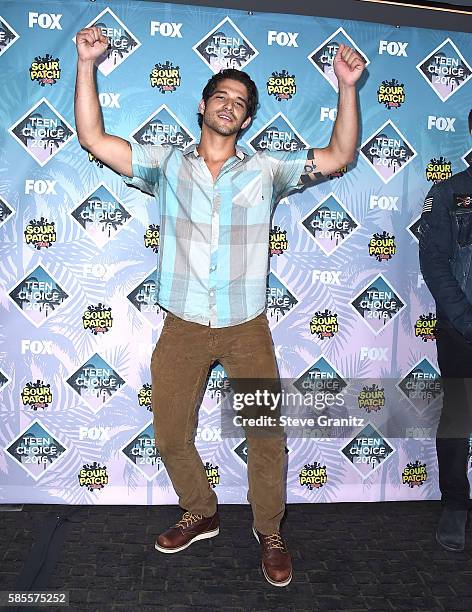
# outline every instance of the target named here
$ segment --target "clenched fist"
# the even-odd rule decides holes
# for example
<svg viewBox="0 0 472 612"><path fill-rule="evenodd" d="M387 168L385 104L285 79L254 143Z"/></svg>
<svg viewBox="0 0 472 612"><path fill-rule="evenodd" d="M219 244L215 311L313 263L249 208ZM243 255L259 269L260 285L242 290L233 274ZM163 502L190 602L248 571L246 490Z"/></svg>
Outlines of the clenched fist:
<svg viewBox="0 0 472 612"><path fill-rule="evenodd" d="M354 85L360 77L365 67L365 61L359 53L350 47L344 44L340 44L333 62L333 68L339 84Z"/></svg>
<svg viewBox="0 0 472 612"><path fill-rule="evenodd" d="M86 28L78 32L76 36L76 42L78 57L82 60L95 60L107 50L109 42L107 37L103 35L99 27L93 27L91 28Z"/></svg>

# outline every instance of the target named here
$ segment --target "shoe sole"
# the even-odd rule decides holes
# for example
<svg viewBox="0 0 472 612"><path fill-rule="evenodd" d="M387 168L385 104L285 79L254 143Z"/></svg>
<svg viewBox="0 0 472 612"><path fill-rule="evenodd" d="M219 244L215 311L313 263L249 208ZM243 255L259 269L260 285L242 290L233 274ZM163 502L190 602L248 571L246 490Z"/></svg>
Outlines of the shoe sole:
<svg viewBox="0 0 472 612"><path fill-rule="evenodd" d="M168 548L162 547L155 542L155 549L163 553L170 554L179 552L187 548L196 541L213 538L219 534L219 527L215 528L217 529L211 531L205 532L196 536L184 545L180 547L176 548Z"/></svg>
<svg viewBox="0 0 472 612"><path fill-rule="evenodd" d="M277 582L272 580L267 574L263 563L261 563L261 566L263 574L267 581L272 585L278 587L285 587L291 582L292 578L292 571L289 576L285 581L281 582ZM253 525L252 530L252 531L256 539L260 544L260 540L255 530L254 526Z"/></svg>
<svg viewBox="0 0 472 612"><path fill-rule="evenodd" d="M457 548L451 547L443 543L439 538L438 534L436 532L436 540L439 545L443 548L449 551L454 552L460 552L464 551L465 547Z"/></svg>

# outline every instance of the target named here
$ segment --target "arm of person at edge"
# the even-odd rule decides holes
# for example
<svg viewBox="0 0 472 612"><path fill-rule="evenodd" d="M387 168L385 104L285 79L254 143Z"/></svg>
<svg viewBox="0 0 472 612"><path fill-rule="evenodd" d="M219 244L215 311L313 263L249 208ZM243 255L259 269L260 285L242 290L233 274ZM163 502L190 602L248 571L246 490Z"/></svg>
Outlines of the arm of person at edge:
<svg viewBox="0 0 472 612"><path fill-rule="evenodd" d="M453 195L446 185L439 184L432 187L426 197L427 200L432 199L427 211L422 213L419 228L419 252L420 268L425 282L440 309L447 319L468 342L472 342L472 306L466 296L452 272L450 263L453 257L453 240L451 228L451 220L449 212L449 203Z"/></svg>
<svg viewBox="0 0 472 612"><path fill-rule="evenodd" d="M308 150L306 163L299 182L299 186L309 185L324 176L331 174L354 160L358 139L358 110L356 84L365 68L365 62L359 54L347 45L341 44L338 49L333 62L333 66L338 82L339 93L337 114L328 146L324 148L313 148Z"/></svg>
<svg viewBox="0 0 472 612"><path fill-rule="evenodd" d="M74 109L77 135L80 145L109 167L123 175L132 176L132 155L130 143L126 140L119 137L107 134L104 129L103 122L95 80L95 70L94 63L98 57L104 53L108 46L108 39L101 32L100 27L84 28L76 34L76 42L78 57Z"/></svg>

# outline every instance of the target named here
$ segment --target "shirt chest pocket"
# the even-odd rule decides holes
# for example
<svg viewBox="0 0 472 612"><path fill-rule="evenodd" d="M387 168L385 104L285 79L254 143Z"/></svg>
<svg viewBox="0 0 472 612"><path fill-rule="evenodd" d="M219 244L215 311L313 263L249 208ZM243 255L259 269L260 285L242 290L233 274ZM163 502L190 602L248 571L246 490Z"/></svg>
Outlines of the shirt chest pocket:
<svg viewBox="0 0 472 612"><path fill-rule="evenodd" d="M263 204L269 204L270 195L267 191L266 183L262 170L255 171L246 171L236 174L231 178L232 200L233 204L245 208L253 208Z"/></svg>
<svg viewBox="0 0 472 612"><path fill-rule="evenodd" d="M472 210L461 209L452 211L452 215L454 227L457 237L457 242L460 248L472 245Z"/></svg>

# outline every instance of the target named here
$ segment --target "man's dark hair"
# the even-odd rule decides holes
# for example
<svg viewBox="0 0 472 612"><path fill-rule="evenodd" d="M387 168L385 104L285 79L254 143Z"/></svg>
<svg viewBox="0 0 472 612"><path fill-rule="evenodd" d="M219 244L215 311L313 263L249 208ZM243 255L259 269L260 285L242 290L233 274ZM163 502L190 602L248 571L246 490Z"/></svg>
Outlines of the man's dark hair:
<svg viewBox="0 0 472 612"><path fill-rule="evenodd" d="M468 122L469 132L472 132L472 109L471 109L468 116Z"/></svg>
<svg viewBox="0 0 472 612"><path fill-rule="evenodd" d="M247 73L236 69L227 68L222 70L218 73L212 76L204 88L202 94L202 98L206 104L208 100L214 93L217 89L220 82L225 79L230 79L238 81L245 85L248 93L246 115L245 119L250 116L254 117L258 104L258 91L254 82ZM198 117L198 122L201 129L202 126L202 116L199 112Z"/></svg>

